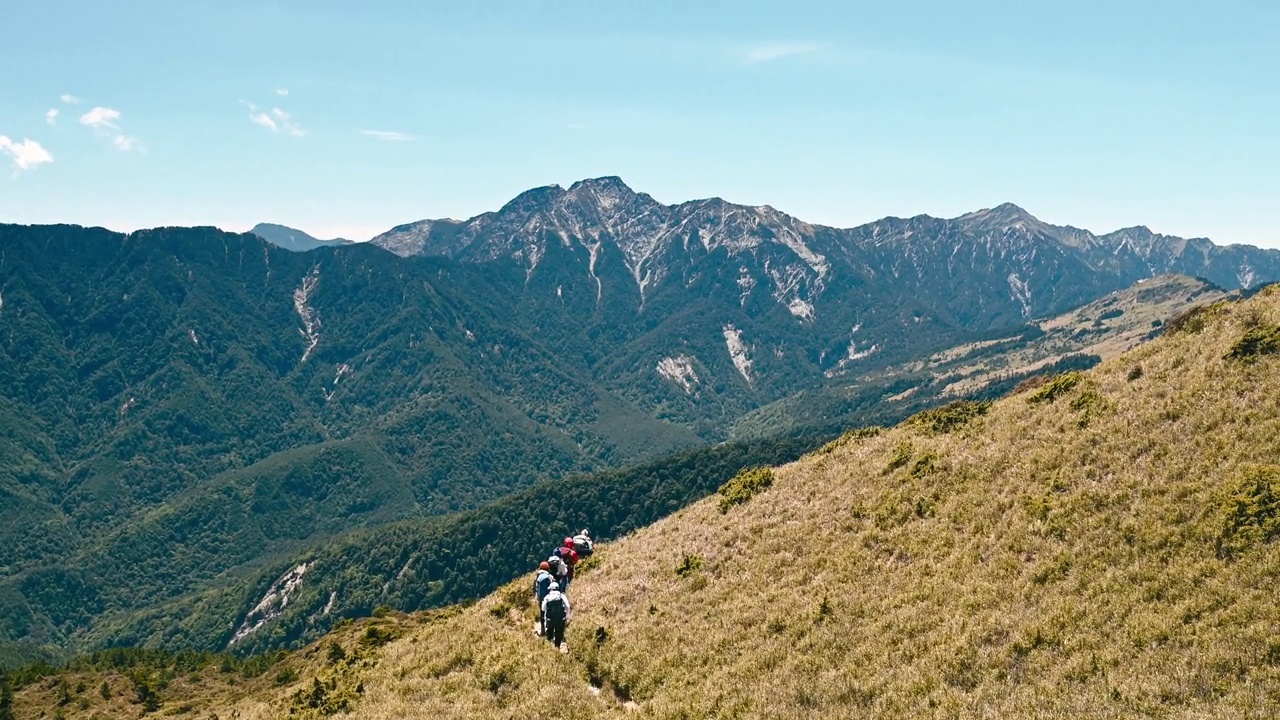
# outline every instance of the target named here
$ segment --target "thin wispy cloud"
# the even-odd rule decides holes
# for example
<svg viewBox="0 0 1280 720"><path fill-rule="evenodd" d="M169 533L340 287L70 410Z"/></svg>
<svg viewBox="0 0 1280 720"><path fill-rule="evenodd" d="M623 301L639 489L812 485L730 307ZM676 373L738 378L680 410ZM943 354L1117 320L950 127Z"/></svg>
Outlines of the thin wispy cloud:
<svg viewBox="0 0 1280 720"><path fill-rule="evenodd" d="M265 111L254 104L247 101L240 101L249 110L249 118L252 123L268 130L273 133L286 134L295 137L302 137L306 135L306 130L301 127L287 111L277 107Z"/></svg>
<svg viewBox="0 0 1280 720"><path fill-rule="evenodd" d="M72 105L81 103L81 99L73 95L69 94L63 94L59 97L62 103Z"/></svg>
<svg viewBox="0 0 1280 720"><path fill-rule="evenodd" d="M273 91L278 96L284 97L289 95L289 90L286 88L278 88Z"/></svg>
<svg viewBox="0 0 1280 720"><path fill-rule="evenodd" d="M255 106L249 105L250 118L251 122L274 132L278 132L278 126L269 113L265 112L258 112Z"/></svg>
<svg viewBox="0 0 1280 720"><path fill-rule="evenodd" d="M97 135L111 138L112 146L123 152L142 151L142 148L137 138L126 135L121 129L119 122L121 114L118 110L100 106L96 106L80 117L80 123L92 129Z"/></svg>
<svg viewBox="0 0 1280 720"><path fill-rule="evenodd" d="M823 46L812 42L775 42L755 45L747 48L743 56L746 63L753 64L771 62L788 58L813 54L821 50Z"/></svg>
<svg viewBox="0 0 1280 720"><path fill-rule="evenodd" d="M13 162L15 177L17 172L32 169L40 165L53 162L53 156L36 141L25 138L22 142L15 142L5 135L0 135L0 151L9 156Z"/></svg>
<svg viewBox="0 0 1280 720"><path fill-rule="evenodd" d="M370 130L364 130L360 133L366 136L385 141L400 142L411 141L416 140L416 137L410 134L396 131Z"/></svg>
<svg viewBox="0 0 1280 720"><path fill-rule="evenodd" d="M128 152L140 149L137 138L119 134L112 139L114 147L124 152Z"/></svg>
<svg viewBox="0 0 1280 720"><path fill-rule="evenodd" d="M45 116L46 122L50 125L56 125L57 118L59 114L59 110L55 108L51 108L46 112Z"/></svg>

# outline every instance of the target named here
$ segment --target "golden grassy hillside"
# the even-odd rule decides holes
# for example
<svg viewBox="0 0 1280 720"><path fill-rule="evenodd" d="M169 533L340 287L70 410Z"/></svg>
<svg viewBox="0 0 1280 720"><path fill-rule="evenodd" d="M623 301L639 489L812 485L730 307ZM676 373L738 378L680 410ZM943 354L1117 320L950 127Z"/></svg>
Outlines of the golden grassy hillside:
<svg viewBox="0 0 1280 720"><path fill-rule="evenodd" d="M1016 393L964 423L969 407L948 408L879 434L855 433L794 464L773 470L773 484L744 503L724 509L715 496L601 549L570 591L576 612L565 657L531 635L524 579L467 609L358 624L284 662L298 676L271 674L241 686L210 676L189 717L316 717L335 710L356 718L831 718L874 717L1075 718L1080 717L1269 718L1280 711L1280 544L1280 466L1280 354L1280 309L1280 292L1274 289L1244 303L1216 307L1184 323L1182 330L1106 362L1094 370ZM18 693L16 717L37 717L55 699L52 678ZM122 717L92 701L60 707L66 717ZM181 707L176 688L160 713Z"/></svg>

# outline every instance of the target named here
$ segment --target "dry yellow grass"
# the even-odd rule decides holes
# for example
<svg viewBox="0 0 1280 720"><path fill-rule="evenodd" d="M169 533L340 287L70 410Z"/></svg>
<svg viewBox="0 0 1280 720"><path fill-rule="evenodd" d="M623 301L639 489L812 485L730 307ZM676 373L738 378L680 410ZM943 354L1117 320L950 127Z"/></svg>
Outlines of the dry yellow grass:
<svg viewBox="0 0 1280 720"><path fill-rule="evenodd" d="M1280 355L1248 364L1223 358L1248 327L1280 322L1280 292L1270 291L1228 309L1200 333L1166 337L1102 364L1054 402L1028 403L1029 392L1004 399L962 429L938 436L904 426L869 438L850 438L776 471L771 488L722 514L712 497L604 548L571 589L576 614L565 657L531 634L530 609L519 609L525 579L452 616L379 621L403 635L352 663L328 664L320 645L296 656L300 679L283 689L260 684L219 690L223 707L201 706L192 717L274 718L315 716L297 701L317 680L354 695L352 718L906 718L1271 718L1280 713L1280 542L1246 541L1231 558L1218 552L1232 493L1252 468L1280 464ZM38 686L19 693L17 717L33 717L50 690ZM338 639L354 648L366 626L357 624ZM891 470L892 457L909 457Z"/></svg>

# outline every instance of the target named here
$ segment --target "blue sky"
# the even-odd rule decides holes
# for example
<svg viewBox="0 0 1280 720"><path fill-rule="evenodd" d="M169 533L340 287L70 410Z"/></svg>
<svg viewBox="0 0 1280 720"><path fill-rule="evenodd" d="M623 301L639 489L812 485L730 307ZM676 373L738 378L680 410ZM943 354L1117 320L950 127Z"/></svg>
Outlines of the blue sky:
<svg viewBox="0 0 1280 720"><path fill-rule="evenodd" d="M289 224L321 236L368 237L395 224L428 217L465 217L495 208L527 187L613 174L666 203L713 195L749 204L768 204L813 222L849 227L887 215L954 215L1012 200L1047 221L1104 231L1141 223L1161 232L1280 247L1280 42L1280 3L1128 2L699 2L522 2L518 3L334 2L7 0L0 58L0 221L31 223L63 221L125 229L170 224L210 224L241 231L261 220Z"/></svg>

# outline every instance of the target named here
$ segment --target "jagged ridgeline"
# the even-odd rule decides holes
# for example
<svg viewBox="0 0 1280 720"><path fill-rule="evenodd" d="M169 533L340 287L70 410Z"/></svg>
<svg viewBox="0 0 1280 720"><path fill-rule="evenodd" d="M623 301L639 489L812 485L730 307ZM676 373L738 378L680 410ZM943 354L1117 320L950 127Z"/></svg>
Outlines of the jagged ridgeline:
<svg viewBox="0 0 1280 720"><path fill-rule="evenodd" d="M572 588L575 616L563 657L531 634L528 579L522 578L472 606L411 616L391 615L342 627L252 679L233 665L137 673L87 668L21 685L12 701L16 717L35 717L62 701L68 718L136 706L136 694L120 699L131 677L173 679L159 694L162 708L245 718L316 717L343 711L355 719L537 717L550 707L567 717L903 717L1271 717L1280 699L1280 594L1280 340L1280 293L1272 289L1242 303L1215 303L1180 320L1164 336L1085 372L1035 382L991 405L957 403L883 431L851 433L795 462L745 476L719 493L599 548Z"/></svg>

